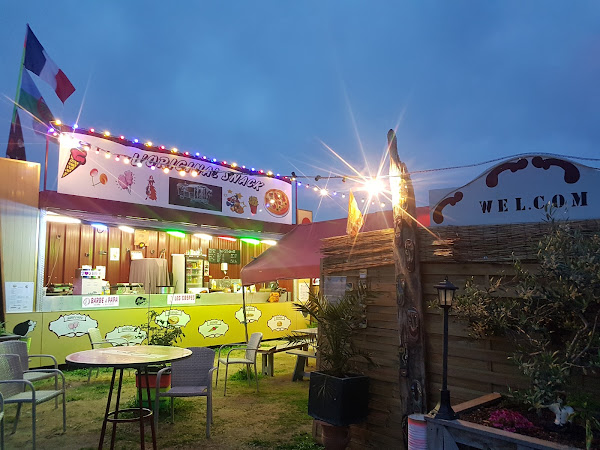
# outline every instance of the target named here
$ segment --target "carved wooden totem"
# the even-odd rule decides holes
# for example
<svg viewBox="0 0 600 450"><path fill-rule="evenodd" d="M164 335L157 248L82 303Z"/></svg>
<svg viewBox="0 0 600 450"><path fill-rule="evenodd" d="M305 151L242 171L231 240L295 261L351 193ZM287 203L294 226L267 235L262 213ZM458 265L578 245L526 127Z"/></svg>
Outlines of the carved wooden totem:
<svg viewBox="0 0 600 450"><path fill-rule="evenodd" d="M391 130L387 134L390 159L390 181L392 196L394 220L394 252L397 293L399 336L399 375L400 391L403 408L403 415L425 412L426 404L424 392L425 382L425 357L423 323L423 299L420 272L417 235L416 208L413 186L405 164L399 160L395 131Z"/></svg>

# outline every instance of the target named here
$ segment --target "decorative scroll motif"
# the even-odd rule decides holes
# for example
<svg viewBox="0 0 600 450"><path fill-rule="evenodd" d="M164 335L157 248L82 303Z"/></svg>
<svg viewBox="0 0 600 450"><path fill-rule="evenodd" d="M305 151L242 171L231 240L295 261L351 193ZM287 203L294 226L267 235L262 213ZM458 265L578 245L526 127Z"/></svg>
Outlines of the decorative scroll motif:
<svg viewBox="0 0 600 450"><path fill-rule="evenodd" d="M415 268L415 247L414 242L410 239L406 239L404 246L405 253L406 257L406 267L409 272L414 272Z"/></svg>
<svg viewBox="0 0 600 450"><path fill-rule="evenodd" d="M413 380L410 389L412 398L413 410L416 413L423 413L423 392L421 384L419 380Z"/></svg>
<svg viewBox="0 0 600 450"><path fill-rule="evenodd" d="M402 277L398 276L396 280L396 284L397 304L400 308L404 305L405 301L405 289L406 283L404 279Z"/></svg>
<svg viewBox="0 0 600 450"><path fill-rule="evenodd" d="M435 209L433 213L433 221L438 224L441 224L444 220L443 213L443 209L449 204L452 206L454 206L463 199L463 194L461 191L457 191L452 197L449 197L441 201Z"/></svg>
<svg viewBox="0 0 600 450"><path fill-rule="evenodd" d="M500 165L495 168L487 175L486 180L486 185L491 188L498 186L499 176L502 172L509 170L513 173L526 168L528 165L528 161L525 157L516 162L510 162L504 163Z"/></svg>
<svg viewBox="0 0 600 450"><path fill-rule="evenodd" d="M418 311L413 307L412 307L407 310L407 318L408 338L408 342L413 344L419 342L419 329L420 323Z"/></svg>
<svg viewBox="0 0 600 450"><path fill-rule="evenodd" d="M399 348L399 373L401 377L407 377L408 375L408 349L406 345L407 344L402 344Z"/></svg>
<svg viewBox="0 0 600 450"><path fill-rule="evenodd" d="M532 165L537 168L541 168L545 170L549 169L552 166L556 166L561 168L565 171L564 177L564 181L569 184L573 184L577 182L580 178L580 174L579 170L576 166L571 163L567 161L555 158L549 158L545 159L539 156L532 157Z"/></svg>

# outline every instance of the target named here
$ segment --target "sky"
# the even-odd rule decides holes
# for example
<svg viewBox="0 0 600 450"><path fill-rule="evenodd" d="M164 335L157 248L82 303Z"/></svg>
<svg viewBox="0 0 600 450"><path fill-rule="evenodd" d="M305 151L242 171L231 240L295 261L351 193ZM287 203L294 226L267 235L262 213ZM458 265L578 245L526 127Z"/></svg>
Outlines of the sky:
<svg viewBox="0 0 600 450"><path fill-rule="evenodd" d="M87 2L64 0L58 6L39 1L2 2L0 18L0 155L5 156L27 22L48 53L77 89L64 105L44 82L33 77L53 113L64 122L203 154L279 173L308 176L298 193L298 208L312 210L316 221L347 216L347 199L340 194L360 188L353 180L327 179L329 175L372 175L388 173L389 159L385 156L387 130L397 130L399 155L412 173L418 206L427 206L429 189L463 186L490 167L489 161L524 153L552 153L574 158L600 159L600 3L596 1L456 1L342 0L181 1L168 3L145 0ZM27 130L25 136L28 159L43 163L45 141ZM382 197L369 210L391 209L391 200ZM311 187L328 188L329 195L321 198ZM600 161L575 159L584 164L598 168ZM48 189L56 189L56 176L48 178ZM50 147L50 167L59 148ZM434 171L459 166L472 167Z"/></svg>

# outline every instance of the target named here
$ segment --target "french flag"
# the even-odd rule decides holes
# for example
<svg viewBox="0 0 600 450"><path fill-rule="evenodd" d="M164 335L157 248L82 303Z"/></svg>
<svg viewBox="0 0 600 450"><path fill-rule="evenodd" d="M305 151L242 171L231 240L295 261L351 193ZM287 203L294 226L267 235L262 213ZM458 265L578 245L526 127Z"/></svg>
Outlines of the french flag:
<svg viewBox="0 0 600 450"><path fill-rule="evenodd" d="M29 26L27 24L27 34L25 44L26 49L25 54L24 67L28 70L37 75L43 80L47 82L55 91L60 100L64 103L69 96L75 91L75 88L66 76L50 58Z"/></svg>

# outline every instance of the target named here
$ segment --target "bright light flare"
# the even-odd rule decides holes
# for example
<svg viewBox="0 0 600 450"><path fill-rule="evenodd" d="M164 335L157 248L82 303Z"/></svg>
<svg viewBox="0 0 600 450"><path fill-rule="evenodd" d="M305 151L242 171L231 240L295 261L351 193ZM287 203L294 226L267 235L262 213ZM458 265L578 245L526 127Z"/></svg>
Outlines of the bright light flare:
<svg viewBox="0 0 600 450"><path fill-rule="evenodd" d="M366 180L364 184L364 189L368 192L370 197L374 197L383 192L385 188L383 181L379 178L372 178Z"/></svg>

